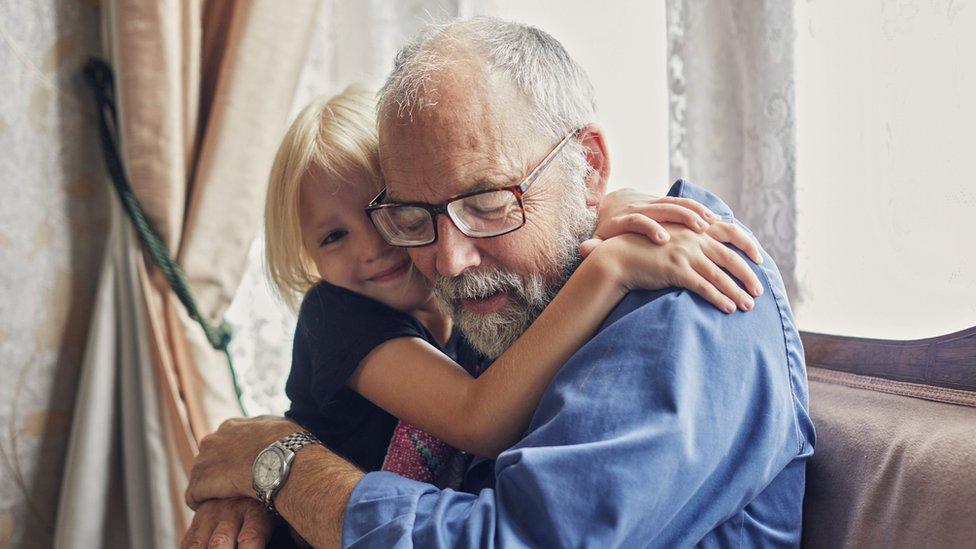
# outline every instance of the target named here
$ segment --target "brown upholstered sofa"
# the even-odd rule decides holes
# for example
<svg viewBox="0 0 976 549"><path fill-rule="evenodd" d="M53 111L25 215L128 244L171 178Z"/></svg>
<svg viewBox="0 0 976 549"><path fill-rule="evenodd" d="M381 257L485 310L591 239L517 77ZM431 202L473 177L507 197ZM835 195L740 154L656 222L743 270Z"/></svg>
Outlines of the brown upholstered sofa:
<svg viewBox="0 0 976 549"><path fill-rule="evenodd" d="M803 543L805 547L976 548L976 327L953 334L916 341L884 341L803 333L810 384L810 408L817 429L816 452L808 467Z"/></svg>

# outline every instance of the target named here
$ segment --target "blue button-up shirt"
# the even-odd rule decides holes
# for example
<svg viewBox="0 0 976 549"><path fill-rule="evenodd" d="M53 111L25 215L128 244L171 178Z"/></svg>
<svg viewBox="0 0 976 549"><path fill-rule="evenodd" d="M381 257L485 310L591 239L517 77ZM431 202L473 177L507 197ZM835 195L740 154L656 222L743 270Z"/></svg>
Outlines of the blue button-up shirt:
<svg viewBox="0 0 976 549"><path fill-rule="evenodd" d="M799 546L806 462L813 452L814 432L807 405L808 393L802 346L775 262L764 253L764 264L753 267L766 289L751 312L726 315L689 291L678 289L632 292L618 305L597 334L562 367L544 394L523 440L497 457L494 486L474 494L442 489L384 472L370 473L359 482L347 505L343 528L345 546L382 547L687 547L697 545L710 547ZM715 196L686 182L678 181L668 195L695 198L731 223L732 211Z"/></svg>

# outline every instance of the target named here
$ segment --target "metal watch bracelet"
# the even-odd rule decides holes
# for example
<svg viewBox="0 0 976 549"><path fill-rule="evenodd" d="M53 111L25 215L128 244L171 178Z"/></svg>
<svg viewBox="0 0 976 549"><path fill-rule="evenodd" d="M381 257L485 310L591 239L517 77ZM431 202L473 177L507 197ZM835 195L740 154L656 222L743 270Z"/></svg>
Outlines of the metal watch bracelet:
<svg viewBox="0 0 976 549"><path fill-rule="evenodd" d="M291 464L298 451L307 446L314 444L323 444L313 434L308 431L303 431L291 434L268 446L267 450L277 447L288 452L282 455L283 461L282 468L276 485L271 491L265 492L257 489L257 494L259 499L274 515L278 515L273 499L276 494L282 489L290 474Z"/></svg>

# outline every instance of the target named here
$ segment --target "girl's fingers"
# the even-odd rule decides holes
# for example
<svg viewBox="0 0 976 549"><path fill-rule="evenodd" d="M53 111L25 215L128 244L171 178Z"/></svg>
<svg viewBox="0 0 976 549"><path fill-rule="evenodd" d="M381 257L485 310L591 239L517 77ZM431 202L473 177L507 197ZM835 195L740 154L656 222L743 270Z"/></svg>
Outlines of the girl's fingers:
<svg viewBox="0 0 976 549"><path fill-rule="evenodd" d="M580 251L581 257L585 259L603 240L599 238L592 238L582 242L580 245Z"/></svg>
<svg viewBox="0 0 976 549"><path fill-rule="evenodd" d="M728 314L733 313L736 309L736 304L724 294L720 291L709 281L698 273L689 265L687 270L684 274L683 284L686 288L702 297L720 310Z"/></svg>
<svg viewBox="0 0 976 549"><path fill-rule="evenodd" d="M632 205L630 210L634 213L643 215L661 223L667 222L680 224L700 233L708 229L709 225L701 215L694 210L680 205L665 203L654 203L647 205Z"/></svg>
<svg viewBox="0 0 976 549"><path fill-rule="evenodd" d="M720 217L704 205L694 199L679 197L671 197L667 196L656 199L656 202L661 203L675 204L693 211L697 213L702 218L711 223L719 221Z"/></svg>
<svg viewBox="0 0 976 549"><path fill-rule="evenodd" d="M750 311L754 306L754 299L744 290L727 274L712 261L708 257L703 257L693 266L700 275L707 280L720 292L728 298L735 302L738 308L743 311Z"/></svg>
<svg viewBox="0 0 976 549"><path fill-rule="evenodd" d="M670 239L670 234L656 221L639 213L634 213L616 217L612 219L602 227L598 229L598 237L602 239L608 239L617 236L630 233L643 235L656 244L662 244L666 242Z"/></svg>
<svg viewBox="0 0 976 549"><path fill-rule="evenodd" d="M754 298L763 294L763 287L758 277L742 257L726 246L718 242L711 242L710 245L703 246L702 250L711 263L727 271L741 283Z"/></svg>
<svg viewBox="0 0 976 549"><path fill-rule="evenodd" d="M763 264L763 259L759 247L755 240L739 227L729 223L721 222L710 225L712 226L708 229L708 234L720 242L731 244L742 251L756 264Z"/></svg>

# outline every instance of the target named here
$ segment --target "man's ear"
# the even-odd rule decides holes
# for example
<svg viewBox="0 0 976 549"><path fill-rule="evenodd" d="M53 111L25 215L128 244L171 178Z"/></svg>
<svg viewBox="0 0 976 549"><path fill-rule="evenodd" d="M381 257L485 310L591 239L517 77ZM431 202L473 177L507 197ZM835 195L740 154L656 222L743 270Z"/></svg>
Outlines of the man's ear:
<svg viewBox="0 0 976 549"><path fill-rule="evenodd" d="M601 128L595 124L588 124L581 129L579 137L580 142L586 150L586 158L591 172L586 177L587 193L587 206L598 207L605 194L610 172L610 163L604 135Z"/></svg>

